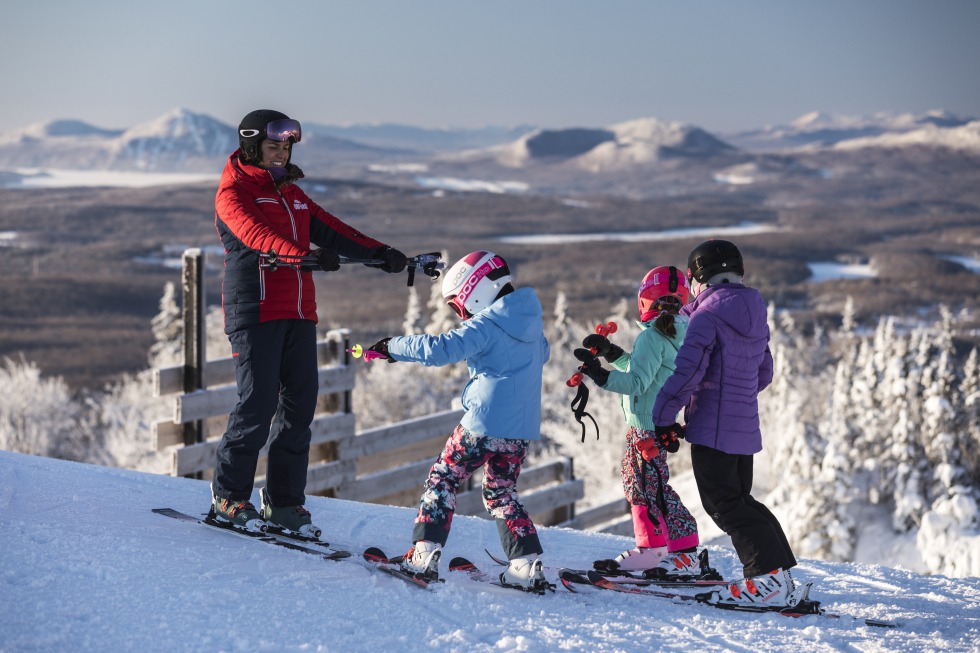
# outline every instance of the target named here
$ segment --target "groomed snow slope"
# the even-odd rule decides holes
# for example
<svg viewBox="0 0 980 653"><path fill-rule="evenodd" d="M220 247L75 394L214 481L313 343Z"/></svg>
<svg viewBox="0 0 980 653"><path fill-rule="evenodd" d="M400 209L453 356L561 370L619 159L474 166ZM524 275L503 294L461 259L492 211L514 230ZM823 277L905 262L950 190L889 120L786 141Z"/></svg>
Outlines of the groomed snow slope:
<svg viewBox="0 0 980 653"><path fill-rule="evenodd" d="M426 592L369 569L354 558L335 563L155 515L150 509L164 506L199 515L208 506L208 483L0 452L0 652L9 653L32 651L146 651L184 653L190 651L272 651L398 653L404 651L795 651L945 651L980 651L980 578L929 577L890 568L804 560L794 572L796 578L814 581L813 595L831 610L902 621L902 629L889 630L813 617L794 619L779 616L726 612L708 607L588 589L574 595L560 586L553 596L527 595L449 575L446 583ZM414 510L311 497L308 505L331 539L356 551L374 544L395 555L407 549ZM548 565L581 566L630 546L630 539L547 527L541 534ZM488 568L493 567L483 548L500 553L495 526L485 519L458 517L444 557L463 555ZM729 578L741 570L731 549L711 546L712 563Z"/></svg>

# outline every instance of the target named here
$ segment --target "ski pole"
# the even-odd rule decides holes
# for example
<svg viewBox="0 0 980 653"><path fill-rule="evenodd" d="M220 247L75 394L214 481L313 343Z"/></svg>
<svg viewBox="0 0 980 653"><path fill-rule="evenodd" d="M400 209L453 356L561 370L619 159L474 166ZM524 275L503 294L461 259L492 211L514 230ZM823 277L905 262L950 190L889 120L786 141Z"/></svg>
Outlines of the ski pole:
<svg viewBox="0 0 980 653"><path fill-rule="evenodd" d="M280 267L285 267L296 270L313 271L319 269L319 264L316 256L280 255L270 248L269 252L259 252L259 264L260 268L274 271ZM407 259L406 266L408 273L408 286L413 286L416 270L420 270L434 280L438 279L445 265L439 252L418 255ZM384 261L380 259L355 258L339 256L339 264L360 264L376 266L384 265Z"/></svg>
<svg viewBox="0 0 980 653"><path fill-rule="evenodd" d="M384 355L373 350L365 349L359 344L356 344L352 347L344 351L350 353L355 359L363 357L365 362L375 359L385 359Z"/></svg>
<svg viewBox="0 0 980 653"><path fill-rule="evenodd" d="M601 336L606 337L609 335L617 332L618 328L617 323L610 321L607 323L601 323L595 326L595 332ZM595 355L598 353L597 349L593 346L588 349Z"/></svg>

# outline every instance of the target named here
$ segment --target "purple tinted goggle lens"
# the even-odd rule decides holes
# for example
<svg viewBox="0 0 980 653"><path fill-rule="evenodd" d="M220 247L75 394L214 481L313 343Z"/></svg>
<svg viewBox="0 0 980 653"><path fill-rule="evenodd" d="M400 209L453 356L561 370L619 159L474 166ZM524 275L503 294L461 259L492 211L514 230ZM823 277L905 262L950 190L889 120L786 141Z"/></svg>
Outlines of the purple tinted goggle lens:
<svg viewBox="0 0 980 653"><path fill-rule="evenodd" d="M285 141L291 138L297 143L301 141L301 127L298 121L291 119L285 119L269 122L266 127L266 136L270 139L276 141Z"/></svg>

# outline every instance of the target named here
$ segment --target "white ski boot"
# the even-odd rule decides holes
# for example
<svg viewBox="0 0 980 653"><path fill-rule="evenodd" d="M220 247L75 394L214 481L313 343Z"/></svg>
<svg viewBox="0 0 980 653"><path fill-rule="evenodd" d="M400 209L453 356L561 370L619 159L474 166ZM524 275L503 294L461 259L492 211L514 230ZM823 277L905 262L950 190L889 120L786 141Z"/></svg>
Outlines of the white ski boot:
<svg viewBox="0 0 980 653"><path fill-rule="evenodd" d="M639 547L623 552L613 559L598 560L593 563L594 569L601 572L628 571L641 571L657 567L667 554L667 546L648 548Z"/></svg>
<svg viewBox="0 0 980 653"><path fill-rule="evenodd" d="M809 585L804 586L798 591L788 570L778 568L764 575L744 579L734 582L721 589L697 595L698 601L724 608L745 609L779 610L795 606L808 594Z"/></svg>
<svg viewBox="0 0 980 653"><path fill-rule="evenodd" d="M433 583L439 579L438 564L441 554L441 545L432 541L420 540L404 555L400 565L403 571Z"/></svg>
<svg viewBox="0 0 980 653"><path fill-rule="evenodd" d="M509 566L500 576L500 582L503 586L521 589L525 591L542 594L549 589L553 589L554 585L548 582L544 576L542 563L539 558L520 557L509 560Z"/></svg>
<svg viewBox="0 0 980 653"><path fill-rule="evenodd" d="M723 579L717 570L711 568L708 561L708 552L705 548L699 553L695 551L681 551L669 553L659 564L656 568L646 570L642 575L646 578L668 581L717 580Z"/></svg>

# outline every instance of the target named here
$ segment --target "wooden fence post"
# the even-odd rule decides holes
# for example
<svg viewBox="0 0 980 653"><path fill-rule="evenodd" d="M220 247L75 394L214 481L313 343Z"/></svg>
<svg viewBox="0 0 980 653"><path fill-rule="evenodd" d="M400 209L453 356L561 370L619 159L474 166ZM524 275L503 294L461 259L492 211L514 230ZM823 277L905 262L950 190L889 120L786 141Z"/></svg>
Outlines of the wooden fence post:
<svg viewBox="0 0 980 653"><path fill-rule="evenodd" d="M191 393L205 387L204 373L206 360L205 344L206 340L205 325L204 254L198 247L183 251L182 260L182 287L183 355L184 370L183 379L183 392ZM184 444L189 445L203 442L205 438L203 420L185 423L183 431Z"/></svg>

